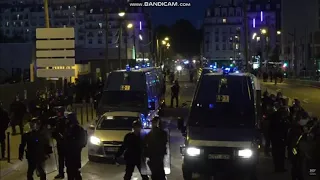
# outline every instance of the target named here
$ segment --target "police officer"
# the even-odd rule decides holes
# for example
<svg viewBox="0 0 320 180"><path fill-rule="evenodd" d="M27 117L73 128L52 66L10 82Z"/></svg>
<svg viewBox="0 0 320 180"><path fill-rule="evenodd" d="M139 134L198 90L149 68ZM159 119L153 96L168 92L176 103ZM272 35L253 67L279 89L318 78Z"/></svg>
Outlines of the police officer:
<svg viewBox="0 0 320 180"><path fill-rule="evenodd" d="M137 167L140 173L141 173L142 149L141 130L142 126L141 122L137 120L133 122L132 126L133 128L133 132L128 133L124 138L123 144L116 155L116 158L120 157L124 152L124 158L126 162L126 166L124 180L131 180L132 174L134 172L134 168ZM147 180L149 179L147 175L143 175L141 174L142 179L143 180Z"/></svg>
<svg viewBox="0 0 320 180"><path fill-rule="evenodd" d="M276 172L285 172L286 170L284 166L285 158L286 138L287 137L289 117L288 113L284 107L281 107L278 111L274 113L272 118L270 122L269 133L272 146L272 154L275 171Z"/></svg>
<svg viewBox="0 0 320 180"><path fill-rule="evenodd" d="M4 109L1 100L0 102L0 138L1 154L1 158L3 159L5 158L5 154L6 144L5 145L6 139L6 131L9 125L10 120L8 112Z"/></svg>
<svg viewBox="0 0 320 180"><path fill-rule="evenodd" d="M58 175L54 178L57 179L64 179L64 175L65 159L65 150L63 144L63 136L65 131L66 125L66 119L64 115L64 111L65 111L64 107L60 106L58 107L55 108L55 109L57 113L56 120L55 118L56 123L52 133L54 139L56 140L57 144L58 160L59 168Z"/></svg>
<svg viewBox="0 0 320 180"><path fill-rule="evenodd" d="M51 154L52 153L52 149L49 142L49 138L41 131L41 123L39 119L37 118L33 118L30 122L31 131L22 135L22 138L21 143L19 147L19 158L22 162L25 149L25 147L27 147L26 152L26 157L28 161L28 163L27 180L33 180L33 174L36 169L39 174L40 178L40 180L46 180L46 174L44 168L44 164L50 153Z"/></svg>
<svg viewBox="0 0 320 180"><path fill-rule="evenodd" d="M171 88L171 107L173 107L173 101L176 100L176 107L178 107L179 103L179 96L180 88L179 83L176 79L174 82L174 84Z"/></svg>
<svg viewBox="0 0 320 180"><path fill-rule="evenodd" d="M85 133L83 129L79 124L75 113L70 113L67 115L66 130L64 136L65 157L66 163L68 180L82 180L81 171L80 173L81 163L81 152L86 143L87 137L84 137L83 133Z"/></svg>
<svg viewBox="0 0 320 180"><path fill-rule="evenodd" d="M164 157L166 154L166 147L168 140L168 136L166 132L160 128L159 129L160 119L159 117L155 117L152 121L152 128L150 132L146 135L145 140L145 144L146 148L145 152L150 161L149 160L148 164L152 173L152 180L165 180L166 178L164 168Z"/></svg>

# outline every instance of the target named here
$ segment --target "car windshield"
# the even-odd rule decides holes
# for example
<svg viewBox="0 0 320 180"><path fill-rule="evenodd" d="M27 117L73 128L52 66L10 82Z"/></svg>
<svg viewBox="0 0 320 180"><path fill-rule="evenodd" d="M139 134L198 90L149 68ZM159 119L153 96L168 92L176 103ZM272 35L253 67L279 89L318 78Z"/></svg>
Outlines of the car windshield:
<svg viewBox="0 0 320 180"><path fill-rule="evenodd" d="M198 91L197 96L194 100L191 110L190 115L189 126L232 127L248 127L254 126L255 122L255 115L254 96L252 82L249 77L233 76L224 77L222 76L206 75L201 83Z"/></svg>
<svg viewBox="0 0 320 180"><path fill-rule="evenodd" d="M129 107L144 107L146 103L145 102L145 95L147 95L143 92L135 91L104 91L102 97L101 101L102 105L111 106L111 107L116 106L116 107L120 106Z"/></svg>
<svg viewBox="0 0 320 180"><path fill-rule="evenodd" d="M130 130L132 129L132 125L133 121L140 119L138 117L134 117L116 116L103 116L99 121L97 125L97 130L106 130L110 129L121 130Z"/></svg>

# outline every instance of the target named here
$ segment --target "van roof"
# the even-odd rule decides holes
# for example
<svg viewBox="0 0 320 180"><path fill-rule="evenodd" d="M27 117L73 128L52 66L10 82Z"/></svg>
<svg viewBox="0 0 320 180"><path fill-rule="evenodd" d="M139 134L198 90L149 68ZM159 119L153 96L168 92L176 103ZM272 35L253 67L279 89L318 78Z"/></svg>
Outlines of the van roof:
<svg viewBox="0 0 320 180"><path fill-rule="evenodd" d="M157 67L149 67L147 68L143 68L135 69L133 68L129 71L132 72L149 72L153 70L157 70L161 68ZM113 72L129 72L125 69L121 69L123 70L116 70Z"/></svg>
<svg viewBox="0 0 320 180"><path fill-rule="evenodd" d="M257 90L261 90L261 86L259 81L253 74L247 73L229 73L228 76L242 76L251 77L253 79L255 88ZM208 73L203 76L220 76L224 74L221 72L222 73L218 72L219 73L216 72L212 73Z"/></svg>

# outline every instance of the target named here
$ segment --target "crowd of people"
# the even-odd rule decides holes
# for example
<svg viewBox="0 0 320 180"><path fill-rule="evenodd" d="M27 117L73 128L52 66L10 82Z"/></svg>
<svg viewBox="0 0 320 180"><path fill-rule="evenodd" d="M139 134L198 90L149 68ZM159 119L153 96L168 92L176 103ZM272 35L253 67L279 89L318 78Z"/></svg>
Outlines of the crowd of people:
<svg viewBox="0 0 320 180"><path fill-rule="evenodd" d="M265 141L264 150L265 155L268 156L272 155L275 172L286 172L285 163L285 159L288 158L291 163L291 170L292 180L304 180L305 167L307 167L310 172L314 169L320 169L319 163L320 161L320 131L319 122L317 118L310 117L306 111L302 108L299 100L295 99L292 106L288 106L288 98L283 98L282 92L278 92L276 95L270 94L266 91L263 95L262 111L263 115L262 128Z"/></svg>
<svg viewBox="0 0 320 180"><path fill-rule="evenodd" d="M12 129L12 135L17 135L16 126L19 126L21 137L21 143L19 147L19 159L22 160L26 158L28 163L27 180L33 180L33 174L36 171L41 180L46 180L46 174L44 170L44 165L46 161L54 151L54 145L57 145L59 173L55 178L64 178L64 170L66 166L68 178L70 180L81 180L81 175L80 171L81 165L81 154L82 148L86 146L87 140L87 133L78 122L76 114L71 111L72 102L68 96L64 96L58 93L54 95L50 93L43 94L37 93L36 99L32 100L26 105L24 103L17 95L14 101L10 106L9 113L5 109L0 102L0 123L1 130L0 134L1 152L2 158L5 158L5 153L6 131L11 125ZM24 132L25 118L30 126L30 131ZM24 118L27 113L30 117ZM51 140L55 139L56 144Z"/></svg>

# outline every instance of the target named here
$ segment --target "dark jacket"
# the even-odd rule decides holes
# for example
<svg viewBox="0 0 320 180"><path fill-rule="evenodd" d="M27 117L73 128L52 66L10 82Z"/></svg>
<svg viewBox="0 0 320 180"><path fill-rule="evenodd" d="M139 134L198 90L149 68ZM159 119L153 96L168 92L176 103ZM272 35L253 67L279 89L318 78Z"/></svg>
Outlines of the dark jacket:
<svg viewBox="0 0 320 180"><path fill-rule="evenodd" d="M120 157L124 152L124 159L127 161L131 161L129 160L135 161L139 161L141 160L142 150L143 142L142 144L141 136L136 134L132 132L129 133L125 135L123 143L116 155L116 157Z"/></svg>
<svg viewBox="0 0 320 180"><path fill-rule="evenodd" d="M32 131L22 135L22 138L21 143L19 147L19 157L23 157L25 149L26 147L26 158L29 160L39 162L44 161L47 159L48 155L52 153L52 149L50 145L48 137L42 132L40 131Z"/></svg>
<svg viewBox="0 0 320 180"><path fill-rule="evenodd" d="M5 132L7 129L9 125L10 120L9 115L7 111L1 108L0 109L0 141L4 140L5 138Z"/></svg>
<svg viewBox="0 0 320 180"><path fill-rule="evenodd" d="M168 141L168 137L167 132L159 128L154 128L146 135L145 140L145 148L146 146L145 152L147 157L155 157L164 156L166 153L166 146Z"/></svg>

